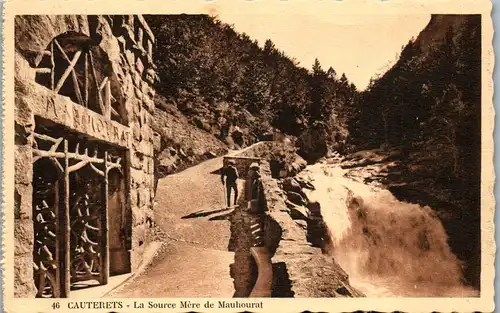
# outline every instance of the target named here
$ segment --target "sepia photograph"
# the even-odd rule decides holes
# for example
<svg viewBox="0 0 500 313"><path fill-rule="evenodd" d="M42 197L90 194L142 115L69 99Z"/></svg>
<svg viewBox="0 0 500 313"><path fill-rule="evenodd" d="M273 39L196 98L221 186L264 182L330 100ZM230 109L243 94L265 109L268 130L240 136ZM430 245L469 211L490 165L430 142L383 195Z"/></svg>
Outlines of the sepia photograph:
<svg viewBox="0 0 500 313"><path fill-rule="evenodd" d="M492 287L493 269L484 269L485 250L494 252L494 245L484 245L484 227L493 223L492 185L482 185L490 178L492 150L483 139L493 117L484 115L484 106L491 106L491 99L485 99L485 74L483 31L486 15L412 11L394 13L313 15L305 11L286 14L259 12L243 13L207 5L206 12L159 14L15 14L12 18L14 34L9 57L13 65L13 122L4 126L12 135L13 174L4 197L12 197L12 244L13 262L3 266L12 273L12 292L15 299L70 298L61 309L203 310L204 300L218 299L205 309L263 310L263 298L333 298L337 299L426 298L478 299ZM244 298L261 298L251 302L234 302ZM105 301L89 306L82 300ZM122 302L143 297L151 301ZM55 310L60 302L49 302Z"/></svg>

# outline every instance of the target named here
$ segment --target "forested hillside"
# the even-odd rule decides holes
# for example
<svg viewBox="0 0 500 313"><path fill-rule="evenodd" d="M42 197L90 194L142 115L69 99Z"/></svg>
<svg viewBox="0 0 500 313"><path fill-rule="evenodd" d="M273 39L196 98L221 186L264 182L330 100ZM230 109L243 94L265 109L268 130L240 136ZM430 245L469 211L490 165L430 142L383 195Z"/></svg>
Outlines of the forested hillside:
<svg viewBox="0 0 500 313"><path fill-rule="evenodd" d="M347 117L357 95L356 87L349 82L345 75L338 75L333 68L323 69L317 59L311 71L299 66L295 60L281 51L268 39L262 46L245 34L238 34L232 27L206 15L176 15L172 16L147 16L147 20L157 38L156 57L160 81L155 89L167 99L160 102L177 107L197 126L213 134L231 147L242 147L259 140L272 138L273 134L284 133L292 138L300 137L298 143L304 156L312 160L324 155L329 147L342 148L347 138Z"/></svg>
<svg viewBox="0 0 500 313"><path fill-rule="evenodd" d="M459 257L468 262L469 271L479 271L480 228L479 224L481 137L481 17L477 15L438 15L432 17L428 25L414 41L410 41L403 49L399 61L383 76L373 81L367 90L360 95L355 116L350 122L350 141L359 149L383 147L387 150L398 150L401 154L398 167L394 169L389 183L392 191L408 200L432 205L448 212L440 212L450 237L450 244Z"/></svg>

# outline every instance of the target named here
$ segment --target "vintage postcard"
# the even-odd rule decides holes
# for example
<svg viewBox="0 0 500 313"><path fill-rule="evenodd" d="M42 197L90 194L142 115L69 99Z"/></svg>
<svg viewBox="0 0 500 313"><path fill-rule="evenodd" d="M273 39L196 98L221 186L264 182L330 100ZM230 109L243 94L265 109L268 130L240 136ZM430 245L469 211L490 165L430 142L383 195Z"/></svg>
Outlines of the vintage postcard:
<svg viewBox="0 0 500 313"><path fill-rule="evenodd" d="M486 0L399 1L201 0L132 0L110 1L19 0L5 2L3 32L3 296L5 312L350 312L354 311L405 312L490 312L494 310L494 271L493 68L491 2Z"/></svg>

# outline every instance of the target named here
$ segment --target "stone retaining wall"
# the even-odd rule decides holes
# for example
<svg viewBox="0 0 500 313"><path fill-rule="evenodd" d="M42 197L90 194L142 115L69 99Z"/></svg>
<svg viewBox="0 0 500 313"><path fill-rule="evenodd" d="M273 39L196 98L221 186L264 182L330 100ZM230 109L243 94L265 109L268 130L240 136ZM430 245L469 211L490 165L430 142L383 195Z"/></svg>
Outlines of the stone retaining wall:
<svg viewBox="0 0 500 313"><path fill-rule="evenodd" d="M347 275L332 257L322 253L321 248L314 247L307 241L306 230L300 226L291 218L283 197L283 193L276 180L271 177L271 171L267 162L261 162L261 172L265 206L264 234L265 244L272 255L272 262L275 269L273 291L273 297L344 297L363 296L360 292L350 286Z"/></svg>

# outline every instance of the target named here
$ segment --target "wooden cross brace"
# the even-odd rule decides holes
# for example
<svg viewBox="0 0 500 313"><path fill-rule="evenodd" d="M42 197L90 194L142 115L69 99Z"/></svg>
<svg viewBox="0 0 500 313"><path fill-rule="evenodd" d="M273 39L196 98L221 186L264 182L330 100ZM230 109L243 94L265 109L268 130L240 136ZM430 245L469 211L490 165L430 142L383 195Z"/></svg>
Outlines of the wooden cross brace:
<svg viewBox="0 0 500 313"><path fill-rule="evenodd" d="M55 88L55 93L58 93L60 89L66 81L67 77L71 74L72 76L74 87L79 103L83 105L84 104L79 85L77 77L74 68L78 61L83 51L78 50L73 57L71 61L65 52L56 39L53 40L58 49L61 53L63 57L69 64L65 71L58 82Z"/></svg>

